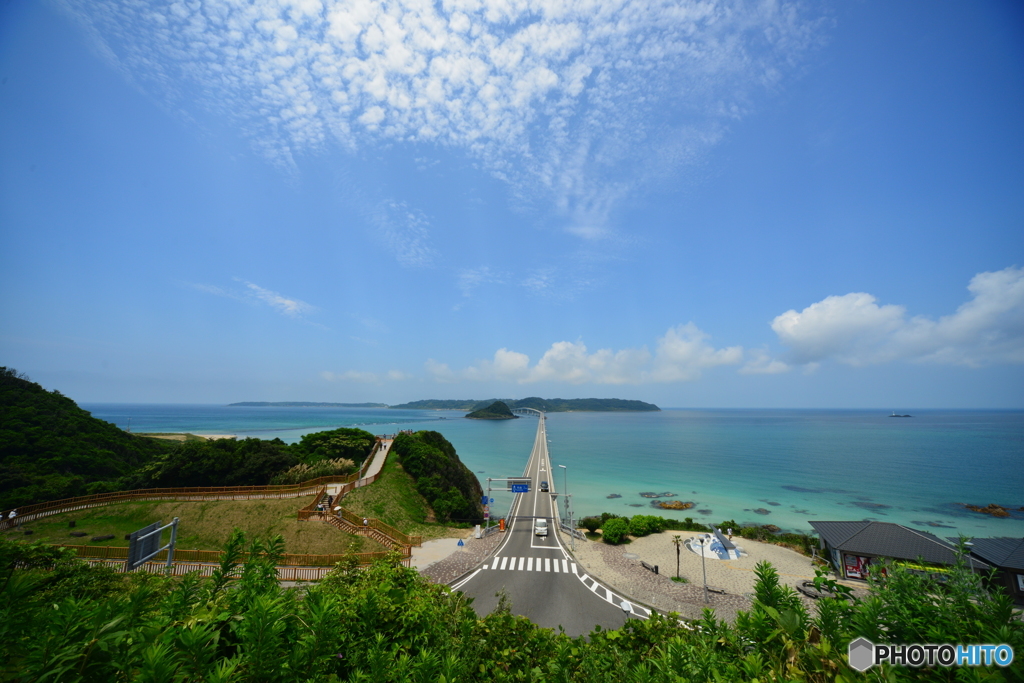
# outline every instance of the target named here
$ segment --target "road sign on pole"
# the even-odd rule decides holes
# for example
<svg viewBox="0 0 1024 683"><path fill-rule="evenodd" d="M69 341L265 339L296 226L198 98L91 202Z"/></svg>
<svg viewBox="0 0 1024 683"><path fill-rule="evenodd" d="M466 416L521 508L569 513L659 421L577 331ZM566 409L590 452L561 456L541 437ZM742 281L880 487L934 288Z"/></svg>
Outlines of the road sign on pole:
<svg viewBox="0 0 1024 683"><path fill-rule="evenodd" d="M166 566L169 571L173 563L173 556L176 540L176 533L179 520L176 516L170 524L161 526L159 521L130 534L127 563L125 568L130 571L135 569L154 557L163 550L168 550ZM171 527L171 538L167 545L160 547L160 540L163 530Z"/></svg>

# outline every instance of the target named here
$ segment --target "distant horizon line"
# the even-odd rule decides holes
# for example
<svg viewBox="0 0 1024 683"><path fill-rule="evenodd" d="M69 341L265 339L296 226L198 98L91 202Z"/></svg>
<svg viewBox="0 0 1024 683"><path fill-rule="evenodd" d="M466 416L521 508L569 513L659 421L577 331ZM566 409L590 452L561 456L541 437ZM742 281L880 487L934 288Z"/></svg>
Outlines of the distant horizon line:
<svg viewBox="0 0 1024 683"><path fill-rule="evenodd" d="M659 406L661 411L672 410L785 410L882 411L900 414L909 411L984 411L1007 412L1024 412L1024 406L1019 407L902 407L897 410L890 407L821 407L799 406L772 407L758 406ZM232 407L231 403L212 402L149 401L75 401L80 405L154 405L205 406ZM435 412L448 409L453 412L467 412L460 409L428 408L409 408L408 410L418 410ZM278 401L269 403L342 403L335 401ZM388 404L382 401L351 401L346 403L379 403L390 409L392 404ZM658 411L569 411L573 412L654 412ZM436 399L440 400L462 400L460 399ZM294 407L316 407L314 406L290 406Z"/></svg>

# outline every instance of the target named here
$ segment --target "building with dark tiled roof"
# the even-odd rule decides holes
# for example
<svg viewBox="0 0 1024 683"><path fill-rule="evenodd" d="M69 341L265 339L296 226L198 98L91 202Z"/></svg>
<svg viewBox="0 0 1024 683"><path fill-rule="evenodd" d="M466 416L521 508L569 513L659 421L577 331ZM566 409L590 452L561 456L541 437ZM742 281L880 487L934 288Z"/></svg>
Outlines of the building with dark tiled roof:
<svg viewBox="0 0 1024 683"><path fill-rule="evenodd" d="M810 524L819 535L825 558L830 561L841 577L851 579L867 579L869 567L884 560L905 566L912 571L936 575L941 580L945 573L945 567L956 563L955 546L931 534L893 523L872 521L810 521ZM990 568L988 563L975 557L968 557L968 562L974 571L986 571Z"/></svg>
<svg viewBox="0 0 1024 683"><path fill-rule="evenodd" d="M1017 604L1024 604L1024 539L1020 538L1000 537L972 539L970 548L971 555L995 567L995 582L1004 588Z"/></svg>

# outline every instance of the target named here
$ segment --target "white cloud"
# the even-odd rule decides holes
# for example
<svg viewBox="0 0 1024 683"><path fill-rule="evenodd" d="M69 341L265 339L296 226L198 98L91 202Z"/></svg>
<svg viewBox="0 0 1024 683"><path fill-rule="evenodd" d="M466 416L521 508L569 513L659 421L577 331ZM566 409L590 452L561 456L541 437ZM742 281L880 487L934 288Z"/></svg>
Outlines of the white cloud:
<svg viewBox="0 0 1024 683"><path fill-rule="evenodd" d="M743 349L739 346L716 349L706 342L710 337L691 322L668 330L665 336L659 338L652 369L646 376L650 381L663 382L691 381L699 378L703 370L722 365L735 365L741 363L743 358Z"/></svg>
<svg viewBox="0 0 1024 683"><path fill-rule="evenodd" d="M752 349L747 351L748 357L748 361L737 371L741 374L779 374L787 372L792 369L790 365L778 359L772 357L767 351L760 349ZM811 366L805 366L807 369Z"/></svg>
<svg viewBox="0 0 1024 683"><path fill-rule="evenodd" d="M372 209L365 212L370 223L375 226L383 243L401 265L409 267L431 267L435 262L438 253L431 244L429 228L431 224L425 215L409 207L403 201L387 200L379 203Z"/></svg>
<svg viewBox="0 0 1024 683"><path fill-rule="evenodd" d="M799 2L748 0L614 0L580 3L531 1L425 0L218 0L192 1L54 0L78 18L102 54L133 82L167 103L169 109L195 118L197 106L232 121L271 161L294 168L296 156L336 144L351 150L379 143L433 143L465 149L530 201L541 194L555 203L571 230L585 239L608 236L607 218L615 203L638 186L700 156L720 139L725 126L749 112L753 95L771 89L815 41L820 25Z"/></svg>
<svg viewBox="0 0 1024 683"><path fill-rule="evenodd" d="M540 382L559 382L573 384L641 384L692 381L699 378L703 370L722 365L734 365L743 361L742 347L716 349L707 343L708 337L692 323L668 329L664 336L658 339L655 354L651 354L646 347L617 350L605 349L590 352L583 342L555 342L534 365L530 366L530 358L525 354L503 348L496 351L492 360L481 361L459 372L453 371L448 365L429 360L426 365L427 372L437 381L452 382L461 380L478 381L503 381L524 384Z"/></svg>
<svg viewBox="0 0 1024 683"><path fill-rule="evenodd" d="M266 304L278 312L293 318L302 318L303 314L314 312L318 309L311 305L298 299L288 297L239 278L233 278L237 282L241 282L246 288L242 290L228 289L217 286L191 282L190 286L197 290L223 297L243 301Z"/></svg>
<svg viewBox="0 0 1024 683"><path fill-rule="evenodd" d="M488 266L479 266L481 267L462 269L458 274L458 287L462 292L463 296L468 297L481 285L486 284L504 284L506 280L506 276L500 273L494 271Z"/></svg>
<svg viewBox="0 0 1024 683"><path fill-rule="evenodd" d="M330 382L342 382L368 384L379 384L385 381L402 381L410 378L410 376L398 370L391 370L382 375L371 372L349 370L344 372L336 373L329 371L324 371L320 374L324 379Z"/></svg>
<svg viewBox="0 0 1024 683"><path fill-rule="evenodd" d="M299 317L304 313L315 311L315 307L300 300L286 297L270 290L265 289L251 282L242 281L255 298L267 304L279 312L292 317Z"/></svg>
<svg viewBox="0 0 1024 683"><path fill-rule="evenodd" d="M450 368L447 364L437 362L433 359L428 359L425 364L425 368L427 372L435 381L443 383L451 383L456 382L460 379Z"/></svg>
<svg viewBox="0 0 1024 683"><path fill-rule="evenodd" d="M880 306L874 296L864 293L831 296L798 312L790 310L776 317L771 325L781 343L788 347L793 363L804 364L833 360L855 366L862 366L900 360L974 366L1024 363L1024 268L1010 267L1000 271L978 273L967 286L973 297L958 308L955 313L932 320L923 316L908 318L905 307L891 304Z"/></svg>

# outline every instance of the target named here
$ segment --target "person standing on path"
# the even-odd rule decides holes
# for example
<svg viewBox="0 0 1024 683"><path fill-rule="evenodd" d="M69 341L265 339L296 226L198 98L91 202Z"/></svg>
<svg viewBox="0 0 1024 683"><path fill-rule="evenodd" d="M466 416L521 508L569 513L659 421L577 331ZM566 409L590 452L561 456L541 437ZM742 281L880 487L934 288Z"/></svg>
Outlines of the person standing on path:
<svg viewBox="0 0 1024 683"><path fill-rule="evenodd" d="M13 509L9 512L8 519L8 528L14 528L16 525L17 509Z"/></svg>

